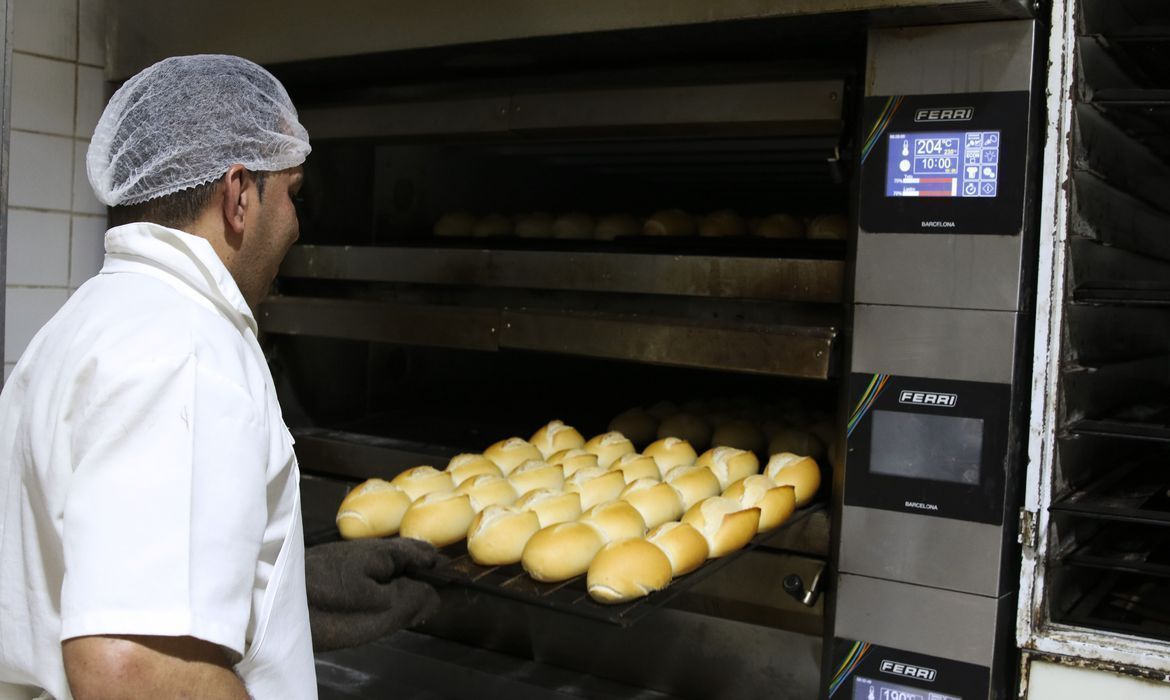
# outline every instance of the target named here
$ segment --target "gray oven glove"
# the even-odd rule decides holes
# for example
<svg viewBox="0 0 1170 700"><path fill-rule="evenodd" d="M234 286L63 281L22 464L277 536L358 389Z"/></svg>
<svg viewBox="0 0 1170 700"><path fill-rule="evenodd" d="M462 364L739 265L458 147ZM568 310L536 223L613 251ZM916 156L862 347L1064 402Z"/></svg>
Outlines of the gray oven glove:
<svg viewBox="0 0 1170 700"><path fill-rule="evenodd" d="M411 572L434 568L443 559L433 547L421 541L403 538L391 538L329 543L310 548L306 553L306 580L313 645L315 651L326 651L356 646L373 641L398 630L418 624L435 613L439 604L438 594L431 585L409 577Z"/></svg>

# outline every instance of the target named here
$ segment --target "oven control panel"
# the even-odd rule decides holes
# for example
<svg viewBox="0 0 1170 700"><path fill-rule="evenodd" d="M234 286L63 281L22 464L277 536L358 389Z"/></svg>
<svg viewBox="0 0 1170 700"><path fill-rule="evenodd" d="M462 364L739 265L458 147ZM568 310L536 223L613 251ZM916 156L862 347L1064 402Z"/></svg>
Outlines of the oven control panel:
<svg viewBox="0 0 1170 700"><path fill-rule="evenodd" d="M854 640L834 639L835 673L829 685L829 697L835 700L966 700L987 697L990 672L988 668L937 657L928 656Z"/></svg>
<svg viewBox="0 0 1170 700"><path fill-rule="evenodd" d="M967 234L1018 235L1024 224L1029 98L1028 92L1006 92L866 97L864 121L866 139L862 151L860 225L868 233Z"/></svg>

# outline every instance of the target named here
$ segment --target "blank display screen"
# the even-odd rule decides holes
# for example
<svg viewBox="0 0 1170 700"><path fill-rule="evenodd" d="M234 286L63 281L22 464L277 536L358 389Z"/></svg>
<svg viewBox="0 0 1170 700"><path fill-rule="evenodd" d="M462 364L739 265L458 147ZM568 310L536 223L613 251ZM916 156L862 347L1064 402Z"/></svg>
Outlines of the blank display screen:
<svg viewBox="0 0 1170 700"><path fill-rule="evenodd" d="M878 474L940 481L968 485L978 485L980 480L983 433L983 420L978 418L947 416L877 410L873 412L870 462L870 471Z"/></svg>

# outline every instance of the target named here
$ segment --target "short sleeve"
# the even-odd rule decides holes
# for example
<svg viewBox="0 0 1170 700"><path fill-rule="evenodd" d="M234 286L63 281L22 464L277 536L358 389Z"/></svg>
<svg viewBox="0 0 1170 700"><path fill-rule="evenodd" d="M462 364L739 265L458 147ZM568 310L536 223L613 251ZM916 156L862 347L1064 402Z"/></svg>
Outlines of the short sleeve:
<svg viewBox="0 0 1170 700"><path fill-rule="evenodd" d="M73 419L72 458L74 470L63 510L62 538L65 574L61 594L62 640L85 635L120 634L197 637L243 654L255 571L267 516L265 475L269 441L263 402L257 403L244 388L202 364L196 354L147 355L133 362L103 360L87 382L85 409Z"/></svg>

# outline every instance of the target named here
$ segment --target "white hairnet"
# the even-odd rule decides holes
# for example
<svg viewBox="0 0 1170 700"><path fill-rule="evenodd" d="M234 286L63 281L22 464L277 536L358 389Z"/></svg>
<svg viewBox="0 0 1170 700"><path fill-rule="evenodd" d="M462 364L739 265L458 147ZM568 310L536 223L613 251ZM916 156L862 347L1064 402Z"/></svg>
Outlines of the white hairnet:
<svg viewBox="0 0 1170 700"><path fill-rule="evenodd" d="M252 171L278 171L302 164L310 151L309 138L283 85L265 69L245 59L224 55L196 55L167 58L132 77L113 96L99 120L87 154L87 175L98 199L109 206L137 204L216 180L237 162Z"/></svg>

